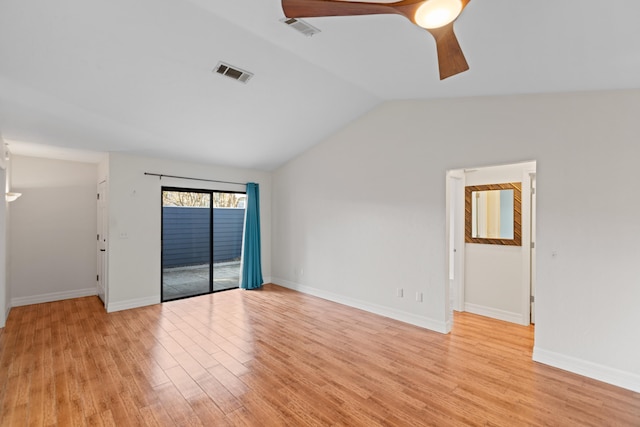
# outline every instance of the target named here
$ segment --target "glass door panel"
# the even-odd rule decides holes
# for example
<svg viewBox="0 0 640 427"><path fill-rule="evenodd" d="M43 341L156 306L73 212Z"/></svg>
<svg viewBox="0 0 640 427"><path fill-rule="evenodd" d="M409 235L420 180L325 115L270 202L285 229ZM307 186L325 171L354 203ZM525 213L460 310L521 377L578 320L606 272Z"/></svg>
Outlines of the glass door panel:
<svg viewBox="0 0 640 427"><path fill-rule="evenodd" d="M214 291L230 289L239 287L242 243L243 238L246 194L242 193L213 192L213 222L214 248L213 267Z"/></svg>
<svg viewBox="0 0 640 427"><path fill-rule="evenodd" d="M162 301L168 301L181 298L209 293L212 291L211 283L212 225L211 192L168 190L163 189L162 196Z"/></svg>

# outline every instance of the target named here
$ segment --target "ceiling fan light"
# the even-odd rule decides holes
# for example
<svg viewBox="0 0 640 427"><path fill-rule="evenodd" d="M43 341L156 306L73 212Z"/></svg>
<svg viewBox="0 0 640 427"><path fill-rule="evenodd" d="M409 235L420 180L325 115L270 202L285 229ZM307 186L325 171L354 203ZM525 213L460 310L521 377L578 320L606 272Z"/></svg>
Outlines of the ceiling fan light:
<svg viewBox="0 0 640 427"><path fill-rule="evenodd" d="M9 202L15 201L17 199L22 195L22 193L10 192L6 192L6 201Z"/></svg>
<svg viewBox="0 0 640 427"><path fill-rule="evenodd" d="M414 19L419 26L428 29L432 29L444 26L454 21L462 11L462 4L461 0L426 0L417 10Z"/></svg>

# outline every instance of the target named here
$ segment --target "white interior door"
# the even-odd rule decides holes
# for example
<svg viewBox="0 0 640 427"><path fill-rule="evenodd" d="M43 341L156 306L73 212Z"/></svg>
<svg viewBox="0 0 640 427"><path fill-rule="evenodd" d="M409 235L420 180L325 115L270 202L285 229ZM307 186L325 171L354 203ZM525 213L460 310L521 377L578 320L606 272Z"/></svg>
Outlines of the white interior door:
<svg viewBox="0 0 640 427"><path fill-rule="evenodd" d="M98 184L97 205L97 291L98 295L105 305L107 304L107 250L108 222L106 198L106 180Z"/></svg>

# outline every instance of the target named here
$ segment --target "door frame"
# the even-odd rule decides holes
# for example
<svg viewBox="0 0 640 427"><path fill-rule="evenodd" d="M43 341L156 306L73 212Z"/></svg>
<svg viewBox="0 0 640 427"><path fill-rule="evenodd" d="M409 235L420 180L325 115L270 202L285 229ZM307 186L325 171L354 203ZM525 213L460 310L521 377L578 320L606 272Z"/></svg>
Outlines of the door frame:
<svg viewBox="0 0 640 427"><path fill-rule="evenodd" d="M453 223L454 259L454 284L456 292L453 309L460 312L464 311L464 296L465 292L464 281L465 270L464 266L465 258L465 218L464 214L465 182L465 176L464 171L451 171L450 175L450 179L455 180L453 205L454 211L452 214Z"/></svg>
<svg viewBox="0 0 640 427"><path fill-rule="evenodd" d="M216 292L214 288L214 231L214 193L242 194L246 195L246 191L238 191L196 188L181 187L173 186L161 186L160 197L161 220L160 241L160 291L161 303L171 301L203 295L207 295ZM210 232L209 247L209 291L207 292L190 295L169 300L165 300L164 295L164 244L163 240L164 236L164 220L163 199L162 195L166 191L209 194L209 228Z"/></svg>
<svg viewBox="0 0 640 427"><path fill-rule="evenodd" d="M97 268L97 292L106 309L108 306L108 282L107 278L108 272L108 211L107 194L108 188L107 181L105 180L98 183L97 188Z"/></svg>
<svg viewBox="0 0 640 427"><path fill-rule="evenodd" d="M535 169L524 170L522 178L522 205L521 209L523 214L522 241L523 250L522 257L523 268L522 285L522 319L521 324L526 326L531 324L531 291L532 269L532 260L531 255L535 240L535 235L531 234L536 230L531 226L534 219L531 203L532 178L535 181L536 169ZM525 213L527 218L525 223Z"/></svg>
<svg viewBox="0 0 640 427"><path fill-rule="evenodd" d="M445 263L446 267L446 278L445 305L447 332L451 329L453 321L452 311L464 311L464 259L465 255L464 226L464 204L465 174L463 169L447 171L446 178L446 230L447 230ZM449 278L453 264L454 279Z"/></svg>
<svg viewBox="0 0 640 427"><path fill-rule="evenodd" d="M445 293L445 317L447 332L451 330L453 323L453 310L465 312L465 256L466 244L464 240L464 202L456 205L455 200L464 200L465 174L477 169L453 169L446 172L446 216ZM531 180L535 178L537 163L534 159L532 168L522 170L522 211L523 215L522 244L522 255L521 298L520 321L515 323L528 326L531 322L531 278L535 273L532 268L531 247L531 238L535 241L530 224L536 218L531 218L531 201L530 196ZM450 281L450 267L451 257L453 253L451 233L457 234L453 240L460 243L454 244L457 250L456 257L462 270L458 275L462 283L456 283L456 287L453 291ZM462 195L457 197L453 193L459 191L456 184L452 184L454 179L459 180ZM450 301L451 293L458 289L453 306ZM508 163L503 165L485 166L479 168L515 165L519 163ZM451 213L452 209L462 216L458 224L457 216Z"/></svg>
<svg viewBox="0 0 640 427"><path fill-rule="evenodd" d="M535 295L537 275L536 274L536 258L537 254L536 239L537 232L536 225L537 217L536 219L537 201L537 188L536 173L534 172L529 173L530 179L530 223L531 241L532 243L530 253L530 302L530 322L535 325Z"/></svg>

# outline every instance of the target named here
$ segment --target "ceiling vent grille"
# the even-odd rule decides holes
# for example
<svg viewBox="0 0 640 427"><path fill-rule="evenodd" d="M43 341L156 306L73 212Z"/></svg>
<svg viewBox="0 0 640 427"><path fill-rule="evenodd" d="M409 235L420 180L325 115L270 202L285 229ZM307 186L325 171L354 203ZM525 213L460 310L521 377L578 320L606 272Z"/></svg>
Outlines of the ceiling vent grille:
<svg viewBox="0 0 640 427"><path fill-rule="evenodd" d="M279 20L292 28L293 28L302 34L306 36L312 36L315 34L320 32L320 30L304 21L294 18L284 18Z"/></svg>
<svg viewBox="0 0 640 427"><path fill-rule="evenodd" d="M253 73L248 72L223 62L219 62L214 69L214 72L228 77L246 84L253 76Z"/></svg>

